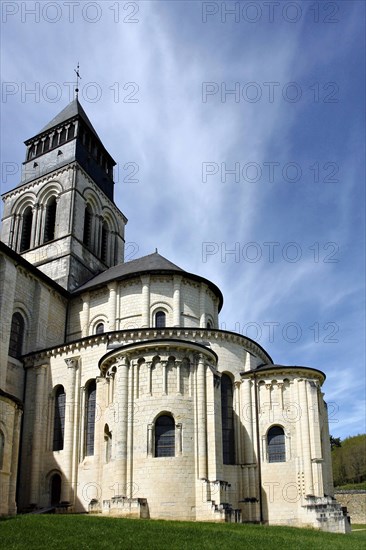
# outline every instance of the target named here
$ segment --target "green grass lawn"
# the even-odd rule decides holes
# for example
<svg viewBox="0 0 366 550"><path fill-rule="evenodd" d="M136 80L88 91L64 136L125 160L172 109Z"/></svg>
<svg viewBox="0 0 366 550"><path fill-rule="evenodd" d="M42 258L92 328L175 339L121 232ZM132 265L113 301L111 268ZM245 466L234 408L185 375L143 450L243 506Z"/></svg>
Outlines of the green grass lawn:
<svg viewBox="0 0 366 550"><path fill-rule="evenodd" d="M104 549L140 549L144 550L167 549L242 549L246 548L265 549L313 550L331 549L335 550L362 549L366 548L366 531L357 531L352 534L345 535L319 532L315 530L286 527L272 527L256 525L203 523L121 519L80 515L26 515L2 520L0 524L0 547L6 549L61 549L65 550Z"/></svg>

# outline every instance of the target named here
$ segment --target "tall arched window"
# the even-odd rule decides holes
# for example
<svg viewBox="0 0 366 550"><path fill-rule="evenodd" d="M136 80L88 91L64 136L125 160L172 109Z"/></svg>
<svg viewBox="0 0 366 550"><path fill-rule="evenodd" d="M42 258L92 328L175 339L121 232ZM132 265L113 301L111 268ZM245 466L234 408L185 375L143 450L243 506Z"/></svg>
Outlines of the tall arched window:
<svg viewBox="0 0 366 550"><path fill-rule="evenodd" d="M48 201L46 207L45 217L44 236L44 244L54 239L55 237L56 210L57 206L56 199L53 195Z"/></svg>
<svg viewBox="0 0 366 550"><path fill-rule="evenodd" d="M223 464L235 464L235 448L234 425L233 395L233 384L231 378L224 373L221 378L221 401L222 423L222 433L223 455Z"/></svg>
<svg viewBox="0 0 366 550"><path fill-rule="evenodd" d="M22 227L21 239L20 244L20 252L26 251L30 248L31 236L33 216L32 207L28 206L25 210L23 214Z"/></svg>
<svg viewBox="0 0 366 550"><path fill-rule="evenodd" d="M155 315L155 327L160 328L164 328L166 325L166 316L165 312L161 311L157 311Z"/></svg>
<svg viewBox="0 0 366 550"><path fill-rule="evenodd" d="M106 222L104 221L102 226L101 245L101 260L105 263L107 263L108 255L108 227Z"/></svg>
<svg viewBox="0 0 366 550"><path fill-rule="evenodd" d="M84 221L83 243L89 248L91 248L92 236L92 212L91 207L87 204L85 208Z"/></svg>
<svg viewBox="0 0 366 550"><path fill-rule="evenodd" d="M24 338L24 333L25 325L24 320L22 316L19 312L13 314L11 325L11 329L9 347L9 355L13 357L18 358L22 355L22 351Z"/></svg>
<svg viewBox="0 0 366 550"><path fill-rule="evenodd" d="M268 431L267 438L268 462L272 463L277 462L286 462L285 441L285 436L283 428L279 426L272 426Z"/></svg>
<svg viewBox="0 0 366 550"><path fill-rule="evenodd" d="M0 470L4 469L3 468L4 456L5 438L5 437L2 431L0 429Z"/></svg>
<svg viewBox="0 0 366 550"><path fill-rule="evenodd" d="M53 451L58 451L64 449L64 438L65 416L66 395L63 386L59 386L55 392L54 411L54 419L53 442Z"/></svg>
<svg viewBox="0 0 366 550"><path fill-rule="evenodd" d="M95 379L88 384L86 391L86 427L85 450L85 455L90 456L94 454L94 443L95 423L96 401L96 384Z"/></svg>
<svg viewBox="0 0 366 550"><path fill-rule="evenodd" d="M171 416L167 415L163 415L158 417L155 423L155 457L171 457L175 456L175 425L174 420Z"/></svg>

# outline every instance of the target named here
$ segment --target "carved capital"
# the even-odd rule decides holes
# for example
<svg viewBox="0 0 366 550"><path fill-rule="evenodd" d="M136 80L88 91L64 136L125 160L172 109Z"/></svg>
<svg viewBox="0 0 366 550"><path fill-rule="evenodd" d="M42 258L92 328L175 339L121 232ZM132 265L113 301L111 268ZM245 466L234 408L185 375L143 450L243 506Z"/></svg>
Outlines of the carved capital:
<svg viewBox="0 0 366 550"><path fill-rule="evenodd" d="M78 368L79 358L69 358L64 360L68 368L76 369Z"/></svg>

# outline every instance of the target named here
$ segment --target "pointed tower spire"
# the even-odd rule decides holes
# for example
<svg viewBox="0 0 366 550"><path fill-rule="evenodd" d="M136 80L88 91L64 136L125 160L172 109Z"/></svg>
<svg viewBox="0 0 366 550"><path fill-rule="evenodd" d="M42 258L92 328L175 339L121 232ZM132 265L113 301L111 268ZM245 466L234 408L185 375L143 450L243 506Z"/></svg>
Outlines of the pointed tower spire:
<svg viewBox="0 0 366 550"><path fill-rule="evenodd" d="M79 85L79 79L83 78L80 76L79 69L79 62L78 62L76 70L75 68L74 70L77 76L76 83L75 91L76 97L76 99L78 99Z"/></svg>

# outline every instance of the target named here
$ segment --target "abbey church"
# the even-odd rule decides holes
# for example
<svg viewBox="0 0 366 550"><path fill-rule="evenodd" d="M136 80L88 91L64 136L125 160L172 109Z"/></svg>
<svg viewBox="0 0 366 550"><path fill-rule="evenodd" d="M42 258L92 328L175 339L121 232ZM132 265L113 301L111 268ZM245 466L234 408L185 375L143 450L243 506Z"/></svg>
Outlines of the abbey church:
<svg viewBox="0 0 366 550"><path fill-rule="evenodd" d="M125 227L127 220L114 201L113 161L77 98L27 142L21 180L2 196L4 204L0 248L1 351L0 356L0 515L38 511L100 514L123 517L232 522L256 522L302 526L344 533L350 528L347 516L334 498L327 413L322 391L325 374L311 367L276 365L266 351L252 339L219 328L218 316L224 300L220 290L213 282L184 270L156 252L132 261L124 262Z"/></svg>

